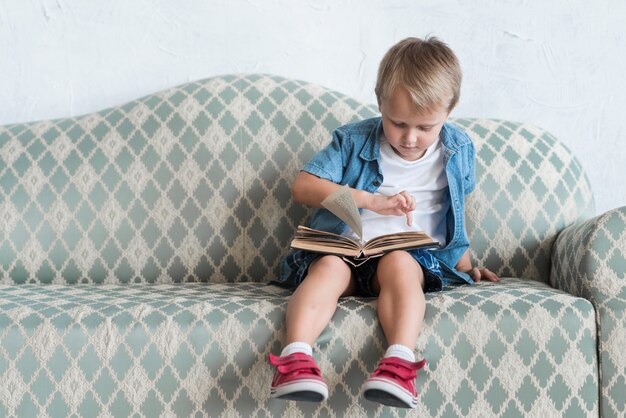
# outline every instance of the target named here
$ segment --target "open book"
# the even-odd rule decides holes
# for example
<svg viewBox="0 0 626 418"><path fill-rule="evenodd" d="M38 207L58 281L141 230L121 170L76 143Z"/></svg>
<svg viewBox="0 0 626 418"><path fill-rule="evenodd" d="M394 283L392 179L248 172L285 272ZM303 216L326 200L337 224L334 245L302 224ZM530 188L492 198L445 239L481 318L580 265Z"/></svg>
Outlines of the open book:
<svg viewBox="0 0 626 418"><path fill-rule="evenodd" d="M321 204L343 221L352 229L359 238L359 240L333 233L318 230L299 225L295 237L290 244L292 248L327 254L342 256L344 260L356 266L361 264L370 258L380 256L390 251L397 250L438 247L439 243L435 241L424 231L417 231L401 232L381 235L364 242L363 238L361 218L348 186L343 186L326 198Z"/></svg>

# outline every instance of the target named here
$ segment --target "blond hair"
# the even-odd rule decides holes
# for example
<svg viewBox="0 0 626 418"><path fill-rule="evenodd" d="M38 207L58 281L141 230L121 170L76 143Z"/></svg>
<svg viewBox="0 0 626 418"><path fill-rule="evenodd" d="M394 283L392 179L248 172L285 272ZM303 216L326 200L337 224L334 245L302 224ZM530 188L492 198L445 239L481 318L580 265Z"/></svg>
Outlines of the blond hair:
<svg viewBox="0 0 626 418"><path fill-rule="evenodd" d="M434 37L429 37L423 40L418 38L410 37L399 42L389 49L380 63L375 90L379 106L382 101L391 95L396 87L403 87L408 91L418 111L426 111L443 106L450 112L456 105L459 99L462 76L460 65L456 56L453 52L445 43Z"/></svg>

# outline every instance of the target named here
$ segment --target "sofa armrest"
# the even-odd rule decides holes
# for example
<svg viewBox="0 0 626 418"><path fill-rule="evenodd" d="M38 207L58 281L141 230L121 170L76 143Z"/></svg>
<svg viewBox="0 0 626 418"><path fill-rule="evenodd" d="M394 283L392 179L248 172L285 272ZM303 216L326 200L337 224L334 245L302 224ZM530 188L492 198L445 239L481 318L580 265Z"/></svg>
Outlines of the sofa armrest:
<svg viewBox="0 0 626 418"><path fill-rule="evenodd" d="M599 216L567 228L559 234L552 251L550 281L553 286L574 295L590 300L595 307L598 327L599 365L601 384L601 417L620 417L626 410L626 324L626 206L611 210Z"/></svg>

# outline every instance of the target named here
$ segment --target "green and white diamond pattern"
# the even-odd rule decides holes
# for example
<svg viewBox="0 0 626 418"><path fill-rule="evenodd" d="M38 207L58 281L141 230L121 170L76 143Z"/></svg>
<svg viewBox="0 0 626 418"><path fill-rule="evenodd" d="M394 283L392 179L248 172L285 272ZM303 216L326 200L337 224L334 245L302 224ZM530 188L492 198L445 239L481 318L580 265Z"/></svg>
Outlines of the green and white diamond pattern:
<svg viewBox="0 0 626 418"><path fill-rule="evenodd" d="M113 283L207 281L264 281L276 276L278 261L290 239L293 230L309 213L290 199L290 182L302 165L326 142L335 126L374 115L374 110L347 97L310 84L269 76L225 76L183 85L121 106L81 117L0 127L0 229L2 283Z"/></svg>
<svg viewBox="0 0 626 418"><path fill-rule="evenodd" d="M303 416L370 417L405 416L406 412L370 403L361 398L359 389L384 352L386 344L377 322L374 299L343 298L331 323L318 340L315 353L330 388L330 401L319 404L299 403L268 399L272 370L266 359L270 352L278 353L284 342L284 311L290 292L258 283L184 283L176 284L96 285L0 285L0 416L181 416L237 417L262 416ZM589 302L568 295L537 282L508 279L501 285L481 285L460 288L440 294L429 294L425 326L416 348L429 362L417 381L421 399L416 416L589 416L598 414L598 392L594 310Z"/></svg>
<svg viewBox="0 0 626 418"><path fill-rule="evenodd" d="M279 257L287 246L295 227L311 212L290 200L290 182L304 163L329 140L331 131L342 123L375 115L375 108L311 84L276 77L252 75L219 77L187 84L113 108L82 117L0 127L0 182L1 270L3 283L114 283L204 281L262 281L276 276ZM558 141L540 129L504 121L459 119L453 121L466 129L476 143L479 186L468 202L468 228L478 262L504 275L547 281L550 249L558 231L593 208L589 184L577 160Z"/></svg>
<svg viewBox="0 0 626 418"><path fill-rule="evenodd" d="M553 270L552 275L553 285L575 295L588 299L594 304L600 331L599 351L600 357L601 389L601 411L603 417L620 417L626 414L626 308L626 207L622 207L566 229L558 238L553 256Z"/></svg>
<svg viewBox="0 0 626 418"><path fill-rule="evenodd" d="M525 124L493 120L460 119L455 121L466 130L476 145L477 187L469 196L466 212L468 228L472 251L476 263L489 268L501 276L522 278L548 282L552 246L559 232L566 226L592 215L594 206L590 185L579 162L564 145L542 129Z"/></svg>
<svg viewBox="0 0 626 418"><path fill-rule="evenodd" d="M402 416L406 413L363 402L357 392L385 349L372 300L350 298L343 300L332 322L317 343L317 355L332 392L328 404L306 405L267 400L271 371L266 362L267 353L280 350L287 292L260 283L276 277L278 261L296 228L311 212L291 202L290 183L301 166L330 139L331 130L343 123L376 115L376 108L311 84L270 75L221 76L183 85L110 109L82 117L0 126L0 416L131 416ZM430 363L420 378L420 416L586 416L599 414L595 315L600 313L603 414L624 414L625 371L620 348L624 340L623 246L624 210L602 221L599 236L590 245L581 229L568 229L558 241L550 275L551 249L561 229L593 212L592 191L579 163L564 146L539 128L510 122L479 119L456 119L476 143L478 185L467 205L468 230L477 262L511 278L499 286L481 285L430 296L425 327L417 347ZM580 261L581 248L593 248L591 266L567 263ZM586 301L547 287L548 283L592 301L597 311ZM604 280L610 269L618 279Z"/></svg>

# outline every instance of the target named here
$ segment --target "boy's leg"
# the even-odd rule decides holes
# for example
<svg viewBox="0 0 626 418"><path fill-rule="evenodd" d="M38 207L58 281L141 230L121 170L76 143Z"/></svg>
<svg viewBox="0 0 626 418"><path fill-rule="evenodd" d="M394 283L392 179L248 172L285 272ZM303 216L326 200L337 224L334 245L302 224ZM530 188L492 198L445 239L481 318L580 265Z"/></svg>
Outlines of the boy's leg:
<svg viewBox="0 0 626 418"><path fill-rule="evenodd" d="M293 294L288 304L286 316L287 344L294 342L303 342L312 345L330 321L336 309L338 300L342 296L353 294L354 286L351 270L347 264L340 257L330 255L318 258L310 266L306 277Z"/></svg>
<svg viewBox="0 0 626 418"><path fill-rule="evenodd" d="M414 348L422 325L425 312L425 298L423 290L424 282L424 274L419 264L407 251L394 251L383 256L379 262L376 275L373 280L372 285L375 292L379 293L377 310L380 322L389 345L399 344Z"/></svg>
<svg viewBox="0 0 626 418"><path fill-rule="evenodd" d="M373 290L379 293L377 310L380 323L390 346L385 356L363 387L363 393L366 399L391 406L413 408L417 407L417 391L414 386L418 370L424 366L425 361L415 362L413 351L422 325L425 312L425 299L423 291L424 275L421 267L407 251L394 251L383 256L378 264L377 271L372 283Z"/></svg>
<svg viewBox="0 0 626 418"><path fill-rule="evenodd" d="M324 256L315 260L309 267L307 276L295 291L289 302L286 316L287 346L279 358L270 354L270 363L277 367L272 383L271 396L279 399L306 401L320 401L328 398L328 388L322 377L321 372L312 356L311 346L327 325L335 312L339 296L352 294L354 288L351 270L343 260L335 256Z"/></svg>

